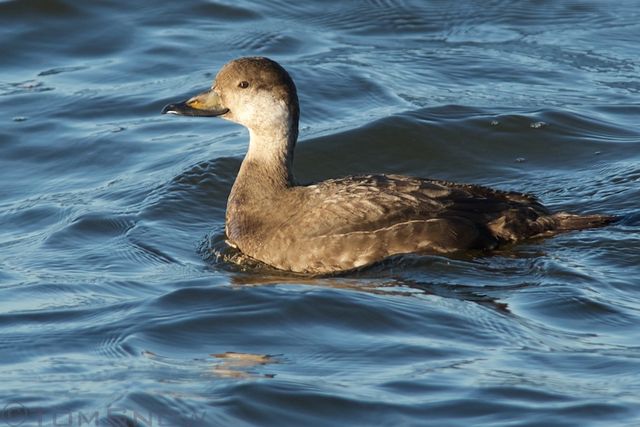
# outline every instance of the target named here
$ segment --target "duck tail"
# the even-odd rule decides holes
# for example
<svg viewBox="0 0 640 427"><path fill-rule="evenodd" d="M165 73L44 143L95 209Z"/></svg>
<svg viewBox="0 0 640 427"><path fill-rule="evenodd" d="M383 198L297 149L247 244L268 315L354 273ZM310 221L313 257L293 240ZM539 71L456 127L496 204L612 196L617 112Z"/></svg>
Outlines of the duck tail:
<svg viewBox="0 0 640 427"><path fill-rule="evenodd" d="M562 212L551 215L556 221L557 226L556 230L559 232L592 228L602 227L617 221L620 217L612 215L604 215L600 214L584 215L573 214Z"/></svg>

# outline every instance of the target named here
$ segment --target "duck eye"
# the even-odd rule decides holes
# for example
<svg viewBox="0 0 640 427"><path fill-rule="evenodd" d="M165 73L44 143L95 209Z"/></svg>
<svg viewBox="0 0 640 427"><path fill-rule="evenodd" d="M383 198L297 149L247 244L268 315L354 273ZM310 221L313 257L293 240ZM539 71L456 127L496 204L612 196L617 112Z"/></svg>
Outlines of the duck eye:
<svg viewBox="0 0 640 427"><path fill-rule="evenodd" d="M247 88L248 86L249 88L249 82L245 81L241 81L238 85L238 87L239 87L243 89Z"/></svg>

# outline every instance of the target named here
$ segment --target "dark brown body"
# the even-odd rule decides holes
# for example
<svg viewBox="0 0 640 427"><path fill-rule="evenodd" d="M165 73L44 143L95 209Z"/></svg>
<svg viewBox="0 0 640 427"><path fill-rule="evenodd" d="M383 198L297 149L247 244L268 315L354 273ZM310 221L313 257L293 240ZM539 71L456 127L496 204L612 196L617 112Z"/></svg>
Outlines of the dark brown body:
<svg viewBox="0 0 640 427"><path fill-rule="evenodd" d="M349 270L368 265L392 255L417 252L428 253L449 253L468 250L490 250L506 243L513 243L532 237L547 236L566 231L604 225L614 218L599 215L581 216L562 213L552 214L532 196L520 193L496 191L485 187L393 175L371 175L332 180L309 186L294 186L275 191L252 185L249 189L236 182L227 209L227 234L230 242L244 253L277 268L302 273L323 274ZM248 199L261 202L247 203Z"/></svg>

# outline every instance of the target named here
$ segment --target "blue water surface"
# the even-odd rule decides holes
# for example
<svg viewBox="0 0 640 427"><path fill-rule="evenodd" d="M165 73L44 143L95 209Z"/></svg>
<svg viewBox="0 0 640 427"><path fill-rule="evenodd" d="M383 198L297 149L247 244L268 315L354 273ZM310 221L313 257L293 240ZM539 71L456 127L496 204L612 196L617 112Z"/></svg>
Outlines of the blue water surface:
<svg viewBox="0 0 640 427"><path fill-rule="evenodd" d="M121 426L375 426L640 426L640 4L635 0L350 1L240 1L0 0L0 426L104 425ZM366 172L390 172L472 183L534 193L553 210L617 214L622 219L611 226L532 241L485 256L403 256L347 276L324 278L291 277L265 268L237 267L212 250L223 246L226 199L247 146L247 130L226 121L160 116L162 106L206 89L223 63L248 54L270 56L288 69L296 82L302 109L301 140L296 153L296 175L302 182Z"/></svg>

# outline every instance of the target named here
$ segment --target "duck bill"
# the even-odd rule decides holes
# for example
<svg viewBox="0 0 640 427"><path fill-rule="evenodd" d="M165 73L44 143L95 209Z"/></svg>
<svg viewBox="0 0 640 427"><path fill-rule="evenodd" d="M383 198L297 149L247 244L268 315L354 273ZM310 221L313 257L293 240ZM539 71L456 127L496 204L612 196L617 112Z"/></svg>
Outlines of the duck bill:
<svg viewBox="0 0 640 427"><path fill-rule="evenodd" d="M211 117L223 115L229 111L229 109L223 106L220 98L217 93L212 90L208 90L185 101L173 104L169 104L164 107L161 112L163 114L171 114L189 116Z"/></svg>

